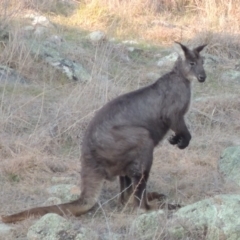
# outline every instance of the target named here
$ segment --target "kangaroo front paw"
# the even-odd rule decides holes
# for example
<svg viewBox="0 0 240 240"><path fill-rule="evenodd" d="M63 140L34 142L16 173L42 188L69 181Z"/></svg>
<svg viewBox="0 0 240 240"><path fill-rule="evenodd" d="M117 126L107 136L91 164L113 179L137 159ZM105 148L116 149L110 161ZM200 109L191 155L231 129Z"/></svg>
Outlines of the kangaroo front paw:
<svg viewBox="0 0 240 240"><path fill-rule="evenodd" d="M170 144L174 145L178 144L181 138L179 135L172 135L168 140Z"/></svg>
<svg viewBox="0 0 240 240"><path fill-rule="evenodd" d="M189 141L185 140L186 139L181 138L179 142L178 141L177 145L179 149L184 149L189 145Z"/></svg>

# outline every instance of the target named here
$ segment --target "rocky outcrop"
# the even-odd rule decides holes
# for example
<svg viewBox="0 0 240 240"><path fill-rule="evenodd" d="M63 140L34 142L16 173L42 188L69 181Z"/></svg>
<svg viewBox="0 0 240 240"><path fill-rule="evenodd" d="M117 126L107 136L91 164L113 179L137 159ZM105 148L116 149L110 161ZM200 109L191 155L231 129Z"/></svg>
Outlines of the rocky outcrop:
<svg viewBox="0 0 240 240"><path fill-rule="evenodd" d="M166 214L161 210L157 211L155 211L150 213L146 213L138 216L134 221L130 229L131 235L133 235L135 239L145 239L143 240L159 239L154 237L158 236L160 232L161 234L161 229L164 224L165 221L166 223Z"/></svg>
<svg viewBox="0 0 240 240"><path fill-rule="evenodd" d="M81 64L71 60L66 57L65 57L53 46L47 42L47 41L42 44L41 42L37 41L28 41L28 45L31 50L31 53L38 58L39 58L45 61L52 66L57 69L64 73L70 80L72 80L84 82L90 81L91 77L91 76L87 71Z"/></svg>
<svg viewBox="0 0 240 240"><path fill-rule="evenodd" d="M167 236L167 239L203 239L212 240L227 239L236 240L240 239L240 221L239 217L240 211L240 195L217 195L217 196L197 202L193 204L183 207L174 213L167 220L166 214L162 211L157 211L140 215L133 223L131 229L133 233L138 234L138 239L150 240L151 239L162 239Z"/></svg>
<svg viewBox="0 0 240 240"><path fill-rule="evenodd" d="M170 236L175 237L174 239L183 239L188 236L190 232L195 232L195 236L200 235L205 239L209 240L226 239L236 240L240 239L240 228L239 230L240 222L239 216L240 212L240 195L217 195L212 198L206 199L184 207L178 210L173 216L172 222L175 224L171 227L169 229Z"/></svg>

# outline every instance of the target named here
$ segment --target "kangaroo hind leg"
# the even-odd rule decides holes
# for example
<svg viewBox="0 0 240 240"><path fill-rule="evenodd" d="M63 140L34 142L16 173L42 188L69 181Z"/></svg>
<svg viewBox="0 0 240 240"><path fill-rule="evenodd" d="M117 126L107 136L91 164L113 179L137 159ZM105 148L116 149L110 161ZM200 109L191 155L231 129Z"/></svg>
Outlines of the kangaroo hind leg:
<svg viewBox="0 0 240 240"><path fill-rule="evenodd" d="M131 178L127 176L119 176L120 190L120 198L119 200L121 204L125 204L128 200L128 199L131 195L133 193L132 182Z"/></svg>

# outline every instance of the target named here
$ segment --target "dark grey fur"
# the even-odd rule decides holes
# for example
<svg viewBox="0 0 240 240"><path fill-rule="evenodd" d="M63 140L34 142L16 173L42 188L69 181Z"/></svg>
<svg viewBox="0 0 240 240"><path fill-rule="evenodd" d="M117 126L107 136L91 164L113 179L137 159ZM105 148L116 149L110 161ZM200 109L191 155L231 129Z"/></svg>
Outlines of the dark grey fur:
<svg viewBox="0 0 240 240"><path fill-rule="evenodd" d="M105 179L111 179L116 176L120 176L120 185L128 185L120 188L128 187L132 180L135 187L136 206L140 204L139 200L145 195L146 184L152 164L154 147L161 141L170 128L176 134L168 141L172 144L176 144L178 148L183 149L187 147L191 139L191 135L185 124L184 117L189 108L191 97L191 81L197 78L199 82L204 82L206 77L203 65L203 60L199 53L206 45L200 46L192 50L179 43L183 51L183 58L179 57L174 66L173 70L160 78L153 84L138 90L122 95L106 104L96 115L89 125L85 135L82 150L82 162L83 166L87 165L89 168L93 169ZM142 200L143 207L148 208L147 201Z"/></svg>
<svg viewBox="0 0 240 240"><path fill-rule="evenodd" d="M182 149L187 148L191 139L191 135L185 124L184 117L189 108L191 97L191 81L197 78L199 82L204 82L206 77L203 65L203 60L199 53L206 45L200 46L192 50L179 43L183 51L183 56L178 58L171 72L167 73L151 85L118 97L108 103L100 109L90 123L85 134L82 147L81 165L82 169L81 174L81 195L79 199L73 202L54 206L33 208L10 216L2 216L2 221L7 222L12 222L24 219L30 215L43 215L49 212L54 212L61 215L71 213L76 216L82 214L92 208L96 203L100 193L104 180L112 180L119 175L121 194L120 200L124 203L129 195L133 193L134 197L134 204L145 209L151 209L147 199L151 199L161 196L155 193L146 194L146 186L152 164L154 147L159 143L170 129L176 134L168 141Z"/></svg>

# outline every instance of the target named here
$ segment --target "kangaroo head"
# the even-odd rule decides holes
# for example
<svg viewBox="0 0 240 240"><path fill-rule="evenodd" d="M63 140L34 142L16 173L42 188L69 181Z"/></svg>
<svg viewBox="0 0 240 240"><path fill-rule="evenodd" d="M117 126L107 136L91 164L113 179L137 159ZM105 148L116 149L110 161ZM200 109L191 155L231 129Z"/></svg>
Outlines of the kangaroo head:
<svg viewBox="0 0 240 240"><path fill-rule="evenodd" d="M200 82L204 82L206 78L206 74L204 69L203 66L204 61L203 57L200 56L200 52L203 50L206 45L202 45L197 47L192 50L191 50L182 44L178 42L175 42L180 45L183 52L180 63L181 64L180 69L180 70L184 76L184 77L190 81L192 81L196 79Z"/></svg>

